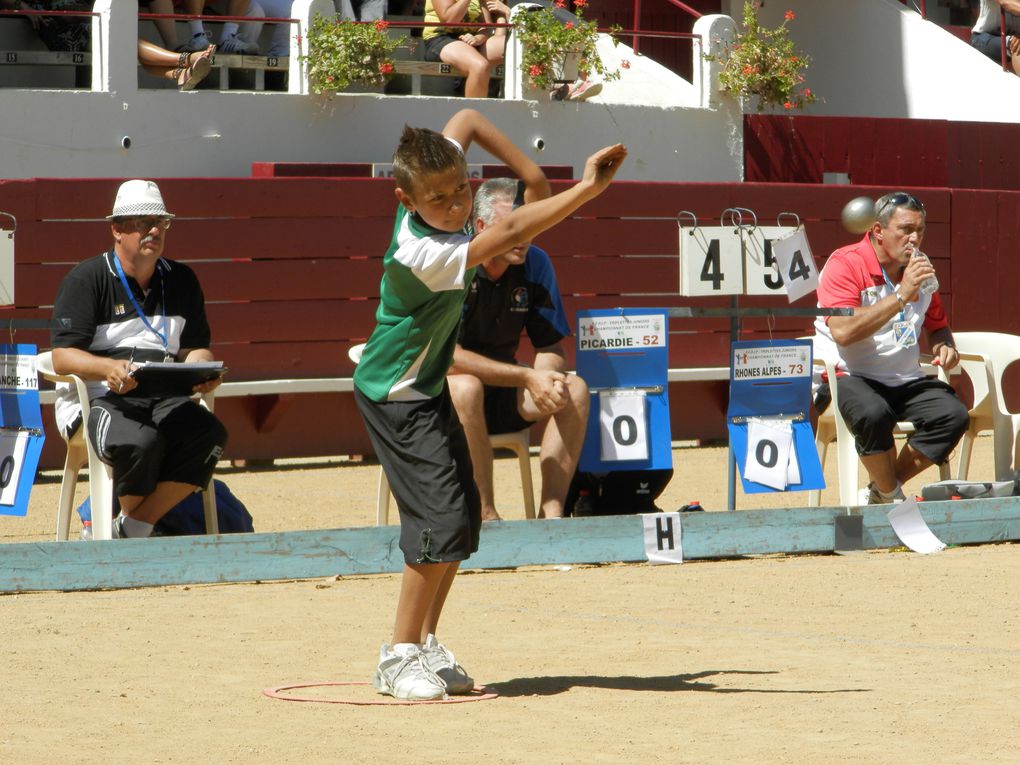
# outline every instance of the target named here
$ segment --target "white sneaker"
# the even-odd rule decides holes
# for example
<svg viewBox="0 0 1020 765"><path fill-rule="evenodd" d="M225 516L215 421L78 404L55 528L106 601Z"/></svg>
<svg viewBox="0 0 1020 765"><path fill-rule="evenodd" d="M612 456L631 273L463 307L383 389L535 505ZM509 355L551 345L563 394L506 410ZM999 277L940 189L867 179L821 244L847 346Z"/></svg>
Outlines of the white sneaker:
<svg viewBox="0 0 1020 765"><path fill-rule="evenodd" d="M439 642L433 634L429 634L422 650L425 662L430 670L444 682L447 692L453 694L468 694L474 689L474 681L457 661L452 653L443 645Z"/></svg>
<svg viewBox="0 0 1020 765"><path fill-rule="evenodd" d="M391 651L388 644L383 644L380 650L380 660L373 679L373 685L379 693L386 694L402 700L432 700L445 698L447 689L443 681L428 668L422 651L415 646L404 655Z"/></svg>
<svg viewBox="0 0 1020 765"><path fill-rule="evenodd" d="M860 490L858 498L860 505L874 505L894 503L904 501L906 498L902 489L902 485L898 483L894 492L889 496L884 495L874 485L874 483L869 483L868 486Z"/></svg>
<svg viewBox="0 0 1020 765"><path fill-rule="evenodd" d="M226 55L256 55L259 49L257 44L247 41L235 34L223 38L217 47L217 52Z"/></svg>

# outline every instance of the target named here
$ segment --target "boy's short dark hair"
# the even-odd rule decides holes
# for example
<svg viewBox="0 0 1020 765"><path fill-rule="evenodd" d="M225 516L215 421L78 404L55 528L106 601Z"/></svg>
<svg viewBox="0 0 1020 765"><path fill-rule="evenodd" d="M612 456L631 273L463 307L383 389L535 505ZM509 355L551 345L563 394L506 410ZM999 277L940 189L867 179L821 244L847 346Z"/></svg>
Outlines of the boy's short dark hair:
<svg viewBox="0 0 1020 765"><path fill-rule="evenodd" d="M415 193L415 179L428 175L447 171L455 167L466 169L466 161L463 154L456 145L441 133L426 128L415 128L405 125L398 147L393 156L393 167L394 177L399 187L409 194Z"/></svg>

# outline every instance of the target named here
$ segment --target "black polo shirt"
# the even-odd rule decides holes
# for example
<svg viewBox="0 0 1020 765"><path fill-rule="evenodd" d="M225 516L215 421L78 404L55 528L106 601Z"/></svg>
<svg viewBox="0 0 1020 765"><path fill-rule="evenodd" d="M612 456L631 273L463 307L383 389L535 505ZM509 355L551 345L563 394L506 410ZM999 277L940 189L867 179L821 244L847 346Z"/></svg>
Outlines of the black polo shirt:
<svg viewBox="0 0 1020 765"><path fill-rule="evenodd" d="M482 267L477 268L465 302L458 343L465 349L499 361L514 363L523 330L527 332L530 341L535 348L551 346L570 335L570 327L566 317L550 258L542 249L532 245L523 264L510 266L498 280L492 281Z"/></svg>

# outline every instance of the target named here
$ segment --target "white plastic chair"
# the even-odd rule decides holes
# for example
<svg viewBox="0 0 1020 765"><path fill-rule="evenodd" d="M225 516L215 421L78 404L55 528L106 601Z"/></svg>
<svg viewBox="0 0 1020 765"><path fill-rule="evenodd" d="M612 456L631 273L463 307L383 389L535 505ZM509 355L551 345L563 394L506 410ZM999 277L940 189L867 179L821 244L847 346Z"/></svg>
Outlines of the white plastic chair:
<svg viewBox="0 0 1020 765"><path fill-rule="evenodd" d="M493 449L502 448L511 450L517 456L523 492L525 518L530 519L535 518L535 503L530 458L530 429L526 429L512 433L490 435L490 443ZM384 470L380 467L377 496L376 521L379 526L388 524L388 517L391 493L389 483ZM351 347L348 352L349 357L355 364L359 363L365 344L363 343Z"/></svg>
<svg viewBox="0 0 1020 765"><path fill-rule="evenodd" d="M837 473L839 485L839 504L843 506L859 506L858 496L859 486L859 458L856 448L856 440L841 416L837 414L839 410L834 362L815 358L815 366L824 368L827 378L830 382L831 402L824 412L819 415L816 430L815 444L823 471L829 444L835 441L837 449ZM897 423L893 435L906 435L914 432L914 425L905 421ZM820 503L821 490L810 490L808 498L808 507L818 507ZM939 466L940 478L944 480L950 477L948 462ZM939 378L945 381L945 372L939 367L938 372Z"/></svg>
<svg viewBox="0 0 1020 765"><path fill-rule="evenodd" d="M71 515L74 505L78 474L83 466L88 465L90 502L92 510L92 537L96 540L108 540L112 538L112 510L114 495L112 468L100 459L85 434L88 415L87 407L83 405L83 422L70 437L64 436L67 449L58 505L56 536L56 541L66 541L69 537ZM60 375L54 371L51 352L44 352L37 355L37 367L39 375L48 381L72 383L80 402L89 402L86 384L83 379L75 375ZM214 491L207 490L202 493L207 534L219 533ZM214 394L205 394L200 400L203 406L212 411Z"/></svg>
<svg viewBox="0 0 1020 765"><path fill-rule="evenodd" d="M1020 432L1020 412L1010 412L1006 407L1002 389L1002 378L1007 367L1020 359L1020 336L990 332L955 332L954 339L961 356L961 365L970 378L974 389L974 401L969 428L961 440L958 478L967 479L974 440L980 432L993 431L993 443L994 481L1012 480L1014 470L1020 469L1020 444L1017 437Z"/></svg>

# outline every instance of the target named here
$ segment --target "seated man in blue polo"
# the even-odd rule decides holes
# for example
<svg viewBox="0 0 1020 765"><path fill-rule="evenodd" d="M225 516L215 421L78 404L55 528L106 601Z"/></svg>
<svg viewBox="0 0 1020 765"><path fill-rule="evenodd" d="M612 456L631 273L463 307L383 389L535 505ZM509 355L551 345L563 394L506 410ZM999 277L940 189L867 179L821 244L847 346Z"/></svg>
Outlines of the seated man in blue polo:
<svg viewBox="0 0 1020 765"><path fill-rule="evenodd" d="M85 419L86 434L99 457L113 468L114 488L121 510L113 525L113 537L148 537L159 519L188 495L207 485L227 439L226 429L215 416L190 398L190 393L205 393L219 385L219 377L181 391L138 381L131 373L141 361L212 362L203 294L193 271L187 266L162 257L171 218L155 182L131 179L120 186L110 217L113 249L77 264L62 281L55 300L52 360L56 373L77 375L85 380L93 404ZM82 412L72 391L64 383L58 389L55 411L58 428L69 435L82 426Z"/></svg>
<svg viewBox="0 0 1020 765"><path fill-rule="evenodd" d="M480 264L465 303L459 339L448 379L451 395L468 440L475 480L481 499L483 520L499 520L493 494L493 454L488 435L519 431L537 422L546 422L540 450L542 482L539 517L562 517L568 488L577 465L588 419L589 393L584 380L567 372L562 340L571 335L550 259L544 251L525 241L512 250ZM475 197L473 221L478 233L508 215L520 200L517 180L499 177L482 183ZM523 330L536 350L533 367L515 359Z"/></svg>

